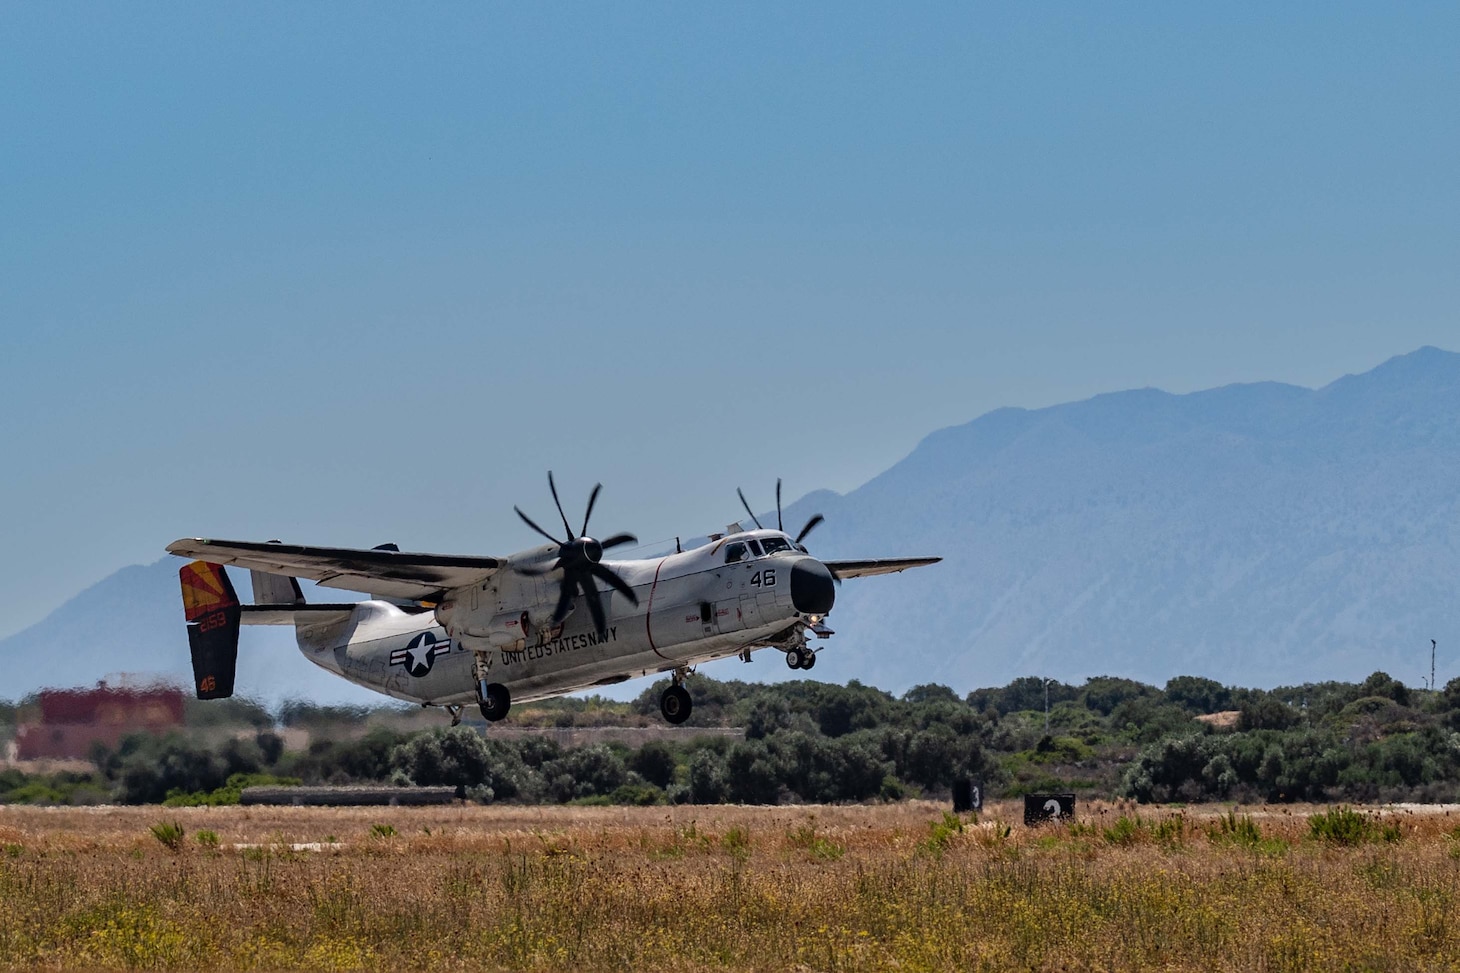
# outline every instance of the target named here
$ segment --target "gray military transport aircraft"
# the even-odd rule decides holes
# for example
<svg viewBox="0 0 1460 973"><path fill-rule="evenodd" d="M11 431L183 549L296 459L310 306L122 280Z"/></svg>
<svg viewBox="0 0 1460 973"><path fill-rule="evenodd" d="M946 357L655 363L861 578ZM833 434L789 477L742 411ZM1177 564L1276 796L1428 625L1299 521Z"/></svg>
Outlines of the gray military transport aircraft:
<svg viewBox="0 0 1460 973"><path fill-rule="evenodd" d="M777 481L777 529L764 528L737 489L755 530L734 524L701 546L646 559L607 561L604 553L637 539L621 533L599 541L588 534L588 523L602 485L594 485L580 531L572 531L549 472L549 485L563 525L564 539L558 539L514 507L525 523L552 543L500 558L400 552L393 543L367 550L194 538L175 541L168 552L196 559L179 570L196 688L199 699L225 698L233 694L240 624L293 624L304 657L349 681L402 700L445 707L457 724L465 706L475 701L486 720L503 719L513 701L532 701L661 673L671 673L671 684L661 696L661 712L669 723L683 723L692 709L683 682L697 664L764 648L780 649L791 669L812 669L817 659L810 640L832 635L825 623L840 579L891 573L939 562L938 557L819 561L802 543L823 518L815 514L794 538L783 530ZM371 595L359 603L307 604L296 579ZM255 604L241 605L222 565L250 569Z"/></svg>

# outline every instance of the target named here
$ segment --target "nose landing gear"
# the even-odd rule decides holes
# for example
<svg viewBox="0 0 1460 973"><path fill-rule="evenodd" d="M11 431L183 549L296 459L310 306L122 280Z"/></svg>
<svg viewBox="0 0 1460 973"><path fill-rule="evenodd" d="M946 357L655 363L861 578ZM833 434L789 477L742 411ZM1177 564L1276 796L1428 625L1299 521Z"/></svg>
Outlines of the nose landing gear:
<svg viewBox="0 0 1460 973"><path fill-rule="evenodd" d="M807 647L798 645L786 650L786 660L788 668L795 670L809 670L813 668L816 662L816 653Z"/></svg>

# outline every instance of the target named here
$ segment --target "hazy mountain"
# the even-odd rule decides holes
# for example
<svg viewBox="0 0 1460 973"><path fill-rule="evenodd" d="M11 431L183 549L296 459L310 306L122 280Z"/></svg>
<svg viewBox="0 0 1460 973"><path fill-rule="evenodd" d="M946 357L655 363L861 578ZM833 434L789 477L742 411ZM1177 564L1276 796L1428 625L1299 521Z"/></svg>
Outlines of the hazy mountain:
<svg viewBox="0 0 1460 973"><path fill-rule="evenodd" d="M1415 686L1428 671L1430 637L1440 641L1440 680L1454 676L1460 632L1454 589L1460 570L1460 355L1426 348L1316 390L1273 383L1232 386L1180 396L1145 388L1039 410L1004 409L928 436L907 458L845 497L819 490L786 509L786 525L794 532L814 510L829 518L808 540L813 552L826 557L941 554L945 563L898 576L847 581L829 622L837 631L813 675L836 682L854 678L896 691L933 680L966 690L1032 673L1071 680L1106 672L1157 682L1186 672L1256 686L1366 675L1379 667ZM125 569L74 598L33 628L0 642L0 696L13 698L41 685L87 683L118 670L189 673L174 558ZM286 629L248 628L240 657L240 688L271 699L295 694L334 699L379 699L322 672L299 656ZM773 653L745 666L732 660L709 668L715 675L762 679L793 676ZM245 597L246 572L233 573Z"/></svg>
<svg viewBox="0 0 1460 973"><path fill-rule="evenodd" d="M1004 409L928 436L907 458L854 492L815 501L829 519L810 539L814 554L942 554L944 564L892 578L846 582L831 621L839 633L815 674L832 680L856 677L894 690L933 680L964 689L1032 673L1067 679L1108 672L1160 683L1173 674L1192 673L1259 687L1330 678L1358 678L1380 667L1415 686L1428 674L1430 637L1440 640L1440 682L1457 674L1456 578L1460 578L1460 355L1427 347L1315 391L1276 383L1237 385L1185 395L1138 389L1039 410ZM799 526L813 505L799 502L786 519Z"/></svg>

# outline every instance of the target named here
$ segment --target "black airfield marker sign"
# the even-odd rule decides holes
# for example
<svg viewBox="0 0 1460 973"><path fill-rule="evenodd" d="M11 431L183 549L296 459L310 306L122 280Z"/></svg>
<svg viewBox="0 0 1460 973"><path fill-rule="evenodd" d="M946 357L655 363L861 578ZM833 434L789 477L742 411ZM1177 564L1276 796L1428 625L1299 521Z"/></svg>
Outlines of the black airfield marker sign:
<svg viewBox="0 0 1460 973"><path fill-rule="evenodd" d="M953 807L954 813L967 813L981 810L983 803L983 787L981 782L966 778L962 778L955 781L953 787Z"/></svg>
<svg viewBox="0 0 1460 973"><path fill-rule="evenodd" d="M1063 823L1073 820L1075 812L1075 795L1071 793L1059 794L1030 794L1025 796L1024 822L1026 826L1036 826L1049 823Z"/></svg>

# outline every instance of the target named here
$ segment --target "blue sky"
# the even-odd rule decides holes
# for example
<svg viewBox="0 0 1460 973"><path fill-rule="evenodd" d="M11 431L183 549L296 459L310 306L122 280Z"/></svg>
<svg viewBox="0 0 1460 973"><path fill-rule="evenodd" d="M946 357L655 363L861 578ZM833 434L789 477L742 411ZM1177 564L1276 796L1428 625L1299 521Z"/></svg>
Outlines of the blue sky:
<svg viewBox="0 0 1460 973"><path fill-rule="evenodd" d="M714 529L737 515L736 485L767 499L779 474L792 497L818 487L849 490L899 459L927 432L1005 405L1038 406L1146 384L1179 391L1267 378L1315 386L1427 343L1460 349L1460 6L1445 4L653 5L6 5L0 6L0 455L4 456L0 636L33 623L83 586L190 534L501 554L534 543L510 508L549 515L544 470L554 468L576 507L596 479L607 485L594 526L651 540Z"/></svg>

